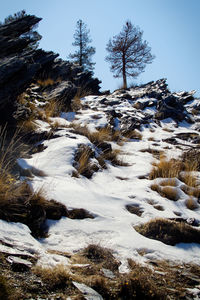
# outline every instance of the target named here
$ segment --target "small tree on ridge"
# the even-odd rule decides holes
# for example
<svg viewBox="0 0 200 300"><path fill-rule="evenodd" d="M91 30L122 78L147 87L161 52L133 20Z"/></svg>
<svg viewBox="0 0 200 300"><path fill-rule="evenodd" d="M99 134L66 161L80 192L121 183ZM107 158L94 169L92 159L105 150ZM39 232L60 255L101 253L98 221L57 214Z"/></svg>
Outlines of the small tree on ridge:
<svg viewBox="0 0 200 300"><path fill-rule="evenodd" d="M74 54L69 54L69 58L74 60L73 61L81 66L86 70L92 71L94 68L95 62L94 64L91 60L91 56L95 54L95 48L87 45L93 41L90 39L89 32L90 32L87 28L86 24L81 20L78 20L76 26L76 30L74 35L74 39L75 41L71 44L74 46L78 47L77 52L76 50Z"/></svg>
<svg viewBox="0 0 200 300"><path fill-rule="evenodd" d="M114 77L123 77L123 88L127 88L127 77L137 77L140 73L144 71L146 65L152 62L155 56L151 54L151 49L146 41L142 41L142 37L143 33L139 28L134 26L130 21L127 21L122 30L118 35L114 36L112 40L110 39L107 45L106 49L108 52L106 59L111 65L110 70L114 73Z"/></svg>

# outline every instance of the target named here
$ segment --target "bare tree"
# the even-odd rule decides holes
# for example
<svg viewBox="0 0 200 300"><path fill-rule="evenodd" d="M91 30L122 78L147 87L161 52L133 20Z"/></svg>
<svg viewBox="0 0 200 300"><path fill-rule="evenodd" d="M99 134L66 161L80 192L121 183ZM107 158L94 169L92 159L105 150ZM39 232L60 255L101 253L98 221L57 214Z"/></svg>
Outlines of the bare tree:
<svg viewBox="0 0 200 300"><path fill-rule="evenodd" d="M114 36L112 40L110 39L106 47L108 54L106 57L106 61L108 61L111 65L110 70L114 73L114 77L123 77L123 87L127 89L127 77L137 77L140 73L144 71L146 65L152 62L155 56L151 54L151 49L146 41L142 41L142 37L143 33L139 28L135 26L129 21L127 21L122 30L118 35Z"/></svg>
<svg viewBox="0 0 200 300"><path fill-rule="evenodd" d="M93 41L90 39L89 32L90 32L87 28L86 24L81 20L78 20L76 26L76 30L74 36L74 41L71 45L78 47L77 52L76 50L74 54L69 54L69 58L73 59L73 61L81 66L86 70L88 70L92 71L94 68L95 62L94 64L91 60L91 56L95 54L95 48L87 45Z"/></svg>

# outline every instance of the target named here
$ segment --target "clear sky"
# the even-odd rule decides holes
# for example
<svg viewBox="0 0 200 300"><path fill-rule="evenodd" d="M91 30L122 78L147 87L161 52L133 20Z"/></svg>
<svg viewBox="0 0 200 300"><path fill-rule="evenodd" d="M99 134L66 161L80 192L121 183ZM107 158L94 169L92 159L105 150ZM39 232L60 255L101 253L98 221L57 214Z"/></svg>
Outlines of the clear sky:
<svg viewBox="0 0 200 300"><path fill-rule="evenodd" d="M105 60L106 52L105 48L109 39L120 32L127 19L130 20L134 25L138 25L144 33L143 37L148 43L156 57L152 64L148 65L143 73L136 79L130 81L138 84L162 78L167 78L169 86L172 91L188 90L197 89L197 96L200 96L200 0L1 0L0 19L2 21L9 15L21 10L25 9L28 14L33 14L44 19L39 24L38 31L43 37L39 46L46 50L51 50L59 54L65 60L69 53L74 51L75 49L72 45L76 23L78 19L82 19L87 25L90 30L90 34L93 41L90 45L96 47L96 53L93 57L93 61L96 62L95 69L95 74L102 82L102 89L110 89L111 91L117 88L121 85L122 80L115 79L109 69L109 65Z"/></svg>

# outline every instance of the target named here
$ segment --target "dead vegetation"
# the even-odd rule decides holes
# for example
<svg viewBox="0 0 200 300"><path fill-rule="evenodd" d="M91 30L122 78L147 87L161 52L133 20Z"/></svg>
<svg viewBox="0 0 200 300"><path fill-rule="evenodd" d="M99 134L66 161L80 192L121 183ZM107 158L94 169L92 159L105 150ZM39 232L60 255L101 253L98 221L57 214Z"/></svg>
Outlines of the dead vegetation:
<svg viewBox="0 0 200 300"><path fill-rule="evenodd" d="M166 197L168 199L173 201L177 201L179 199L179 195L177 189L173 187L169 186L165 186L163 187L158 184L155 183L151 185L151 189L154 191L158 192L162 197Z"/></svg>
<svg viewBox="0 0 200 300"><path fill-rule="evenodd" d="M103 299L113 300L136 299L189 299L192 297L190 290L199 284L200 270L199 266L190 264L184 264L180 265L170 261L150 261L149 265L141 265L129 258L128 263L130 269L128 273L123 274L118 272L119 263L113 255L112 251L99 245L91 244L81 251L71 256L70 260L73 264L67 265L60 264L53 267L34 266L26 272L14 272L9 264L6 260L6 254L1 255L0 266L0 291L1 299L10 300L20 300L41 298L42 299L66 299L66 295L72 299L85 299L84 295L76 288L73 282L83 283L92 288L100 294ZM58 254L66 257L66 253L59 252Z"/></svg>
<svg viewBox="0 0 200 300"><path fill-rule="evenodd" d="M141 217L144 211L144 209L137 204L128 204L127 203L126 208L131 214L134 214L140 217Z"/></svg>
<svg viewBox="0 0 200 300"><path fill-rule="evenodd" d="M183 222L178 222L160 218L161 219L155 219L151 220L148 222L134 227L136 231L148 238L158 240L164 243L172 246L178 243L200 243L200 230L197 229Z"/></svg>

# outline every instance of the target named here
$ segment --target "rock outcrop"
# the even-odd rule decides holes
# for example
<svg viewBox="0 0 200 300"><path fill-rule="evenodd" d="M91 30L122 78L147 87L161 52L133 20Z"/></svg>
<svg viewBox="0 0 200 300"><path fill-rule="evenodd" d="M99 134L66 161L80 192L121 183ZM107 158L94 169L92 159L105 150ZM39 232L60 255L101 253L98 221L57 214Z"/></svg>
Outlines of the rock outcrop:
<svg viewBox="0 0 200 300"><path fill-rule="evenodd" d="M189 123L195 123L195 118L193 112L194 108L199 111L200 107L194 97L195 91L174 93L169 90L165 79L161 79L154 82L153 81L137 87L124 90L117 90L109 95L102 95L93 99L94 100L84 101L84 105L91 108L95 107L96 110L105 112L107 116L107 119L111 128L119 130L125 135L136 129L140 130L142 126L147 126L154 123L160 124L160 121L169 118L173 119L176 123L178 127L179 122L185 121ZM123 110L125 106L127 110Z"/></svg>
<svg viewBox="0 0 200 300"><path fill-rule="evenodd" d="M24 33L29 32L33 25L37 24L41 19L34 16L28 15L5 25L0 26L0 115L1 123L6 122L4 121L10 122L14 120L13 113L16 117L15 111L17 106L17 97L27 89L31 83L42 75L57 80L59 77L59 82L49 91L50 95L63 99L67 102L69 102L76 92L78 88L82 88L89 91L88 92L97 94L100 88L99 86L100 80L92 78L92 72L84 72L82 68L65 61L56 59L59 55L52 52L46 52L41 49L33 50L29 47L32 41L31 39L23 36ZM52 91L55 87L56 91Z"/></svg>

